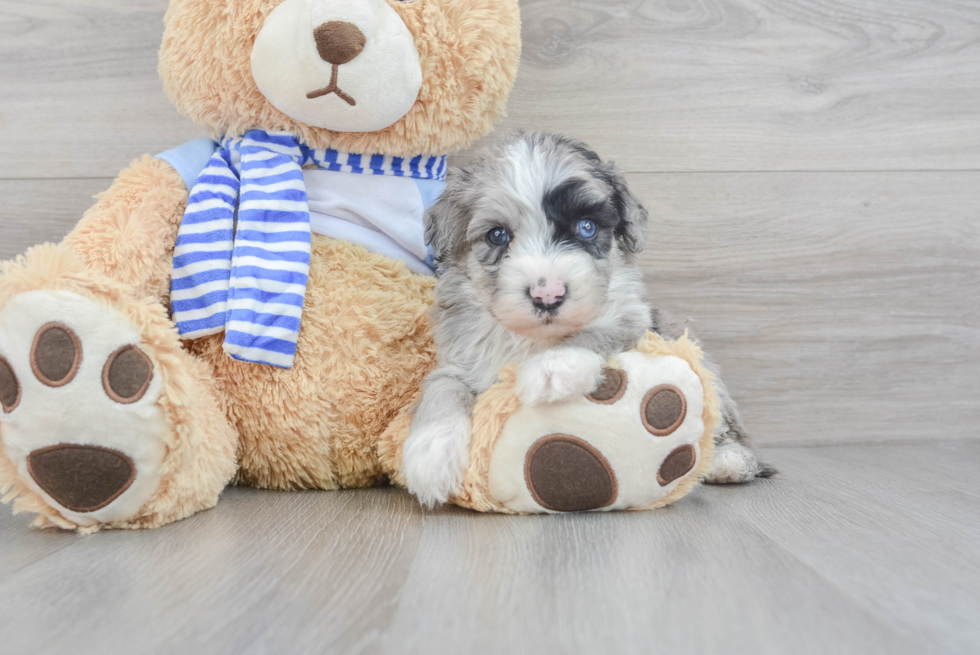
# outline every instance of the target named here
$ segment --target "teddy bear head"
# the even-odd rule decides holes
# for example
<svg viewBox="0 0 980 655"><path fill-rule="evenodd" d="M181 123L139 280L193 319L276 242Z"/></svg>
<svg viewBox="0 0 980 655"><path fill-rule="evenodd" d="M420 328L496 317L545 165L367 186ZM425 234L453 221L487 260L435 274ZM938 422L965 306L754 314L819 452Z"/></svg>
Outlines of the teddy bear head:
<svg viewBox="0 0 980 655"><path fill-rule="evenodd" d="M170 0L159 67L167 94L180 111L218 138L243 134L252 129L292 132L310 147L399 156L448 153L465 147L488 132L502 114L515 78L520 56L520 24L518 0Z"/></svg>

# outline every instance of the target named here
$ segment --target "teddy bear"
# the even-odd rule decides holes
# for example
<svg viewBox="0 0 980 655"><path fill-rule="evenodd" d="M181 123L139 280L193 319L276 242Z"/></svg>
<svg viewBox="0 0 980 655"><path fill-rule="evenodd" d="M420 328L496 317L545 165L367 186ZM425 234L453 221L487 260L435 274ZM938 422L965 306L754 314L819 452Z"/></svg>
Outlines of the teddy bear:
<svg viewBox="0 0 980 655"><path fill-rule="evenodd" d="M435 285L422 234L422 214L441 192L449 154L486 135L504 112L521 54L518 0L171 0L158 65L166 93L178 110L211 136L139 161L124 170L61 244L39 246L0 269L0 486L16 511L37 514L36 524L91 532L103 528L153 528L213 506L228 483L272 489L329 489L375 485L387 477L375 448L378 437L415 394L434 357L428 313Z"/></svg>
<svg viewBox="0 0 980 655"><path fill-rule="evenodd" d="M229 483L278 490L358 488L388 482L404 485L400 456L422 379L436 364L429 313L435 284L434 262L425 245L422 217L443 189L448 155L487 135L504 112L521 54L518 0L170 0L160 57L160 75L173 105L211 136L130 164L61 244L38 245L0 271L0 489L15 511L36 514L35 524L92 533L104 528L155 528L212 507ZM540 513L658 507L685 495L709 467L718 404L696 344L684 339L668 343L651 334L635 351L613 357L600 390L555 406L522 408L513 390L515 372L508 367L476 406L469 468L452 502L481 511Z"/></svg>

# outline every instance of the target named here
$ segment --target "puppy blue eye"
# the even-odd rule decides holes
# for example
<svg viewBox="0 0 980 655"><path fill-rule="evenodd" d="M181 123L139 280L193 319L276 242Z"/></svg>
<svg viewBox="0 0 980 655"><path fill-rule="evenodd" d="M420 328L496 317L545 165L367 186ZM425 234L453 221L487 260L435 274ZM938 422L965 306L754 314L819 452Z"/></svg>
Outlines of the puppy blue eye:
<svg viewBox="0 0 980 655"><path fill-rule="evenodd" d="M596 224L590 220L586 219L580 221L577 226L577 233L580 238L587 239L591 239L596 235L597 229Z"/></svg>
<svg viewBox="0 0 980 655"><path fill-rule="evenodd" d="M487 235L487 239L490 244L499 247L508 244L512 238L512 234L504 228L498 227L489 231Z"/></svg>

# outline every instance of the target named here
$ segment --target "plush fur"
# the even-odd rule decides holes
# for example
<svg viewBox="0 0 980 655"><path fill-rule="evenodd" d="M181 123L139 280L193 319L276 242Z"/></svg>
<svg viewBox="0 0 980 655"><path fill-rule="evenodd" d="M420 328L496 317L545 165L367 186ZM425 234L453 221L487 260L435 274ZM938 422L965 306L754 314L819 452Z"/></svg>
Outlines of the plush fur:
<svg viewBox="0 0 980 655"><path fill-rule="evenodd" d="M221 351L222 334L190 342L189 350L212 365L213 374L226 393L228 416L241 435L240 466L235 479L241 484L274 489L330 488L368 486L382 481L383 473L376 454L375 441L398 411L410 402L435 358L429 315L435 280L411 273L403 264L350 243L314 236L311 271L296 366L288 371L235 361Z"/></svg>
<svg viewBox="0 0 980 655"><path fill-rule="evenodd" d="M251 47L267 16L283 0L172 0L166 19L167 28L160 53L160 71L168 95L179 111L210 131L214 137L239 134L253 128L295 132L306 144L319 148L331 147L342 151L396 155L441 154L462 149L490 131L495 121L502 117L520 58L520 17L516 0L418 0L408 3L393 1L388 2L400 15L415 39L423 69L423 84L416 103L406 116L386 129L370 133L341 133L312 127L294 120L275 109L257 89L250 70Z"/></svg>
<svg viewBox="0 0 980 655"><path fill-rule="evenodd" d="M0 314L15 296L31 291L71 291L103 310L107 321L123 320L141 333L140 345L163 382L158 405L166 422L160 487L132 519L106 525L80 526L62 516L20 478L17 466L0 451L0 488L16 510L38 514L37 523L90 532L102 528L144 528L160 526L214 505L222 489L231 482L272 489L331 488L377 484L386 477L376 438L417 393L422 378L436 363L429 315L435 280L411 273L404 264L352 244L314 236L310 278L296 364L290 371L236 362L222 352L220 336L182 343L168 315L170 274L175 241L188 196L184 182L167 163L145 157L126 169L60 246L41 246L3 268L0 274ZM276 110L257 90L249 69L251 47L267 16L283 0L171 0L159 59L165 89L178 109L217 138L254 128L289 131L311 146L398 156L452 152L486 135L504 110L521 55L518 0L418 0L412 3L390 2L414 37L424 76L418 101L406 115L388 128L372 133L338 133L301 124ZM0 443L5 417L0 413Z"/></svg>

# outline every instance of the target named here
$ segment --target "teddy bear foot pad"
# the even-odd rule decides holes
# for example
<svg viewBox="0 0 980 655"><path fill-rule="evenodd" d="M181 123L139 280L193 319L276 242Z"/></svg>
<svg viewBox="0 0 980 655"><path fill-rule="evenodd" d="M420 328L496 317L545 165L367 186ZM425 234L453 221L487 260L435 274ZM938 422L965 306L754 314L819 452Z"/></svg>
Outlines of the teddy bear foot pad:
<svg viewBox="0 0 980 655"><path fill-rule="evenodd" d="M167 424L157 402L163 387L150 356L139 346L141 334L113 309L71 292L36 290L13 297L0 314L0 422L4 454L16 468L21 480L67 520L82 526L126 520L135 514L159 487L161 465L167 452L163 437Z"/></svg>
<svg viewBox="0 0 980 655"><path fill-rule="evenodd" d="M620 355L607 369L604 383L593 394L550 405L522 407L508 421L497 442L489 471L489 489L493 498L509 510L528 513L628 509L666 504L678 487L695 476L705 454L701 452L705 428L702 414L704 391L700 379L685 360L677 357L652 357L636 352Z"/></svg>

